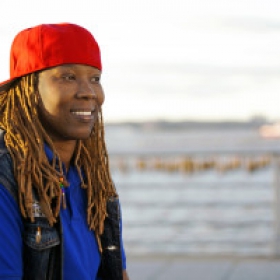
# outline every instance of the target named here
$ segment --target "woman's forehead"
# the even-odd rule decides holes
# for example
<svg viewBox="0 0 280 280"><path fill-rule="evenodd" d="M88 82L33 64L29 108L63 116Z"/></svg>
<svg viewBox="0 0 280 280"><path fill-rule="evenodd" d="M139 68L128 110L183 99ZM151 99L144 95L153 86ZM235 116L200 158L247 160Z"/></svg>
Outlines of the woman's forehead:
<svg viewBox="0 0 280 280"><path fill-rule="evenodd" d="M98 74L102 73L101 72L100 70L92 66L83 64L64 64L56 66L55 66L41 71L41 73L46 71L57 72L73 70L74 71L81 71L89 73Z"/></svg>

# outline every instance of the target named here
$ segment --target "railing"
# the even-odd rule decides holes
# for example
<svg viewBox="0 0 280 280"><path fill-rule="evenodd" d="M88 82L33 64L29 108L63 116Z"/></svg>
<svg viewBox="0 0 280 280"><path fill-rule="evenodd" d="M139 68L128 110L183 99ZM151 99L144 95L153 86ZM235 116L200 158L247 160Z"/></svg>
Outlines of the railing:
<svg viewBox="0 0 280 280"><path fill-rule="evenodd" d="M250 150L229 150L179 151L170 152L162 151L154 152L110 153L110 164L120 193L124 215L125 238L128 244L128 250L133 254L143 253L168 254L220 254L280 256L280 152L273 150ZM239 193L236 204L225 194L225 190L232 194L236 191L253 196L255 191L260 193L260 200L263 192L267 198L260 202L259 206L253 199L242 201ZM203 221L206 228L215 227L214 231L209 230L211 237L207 238L207 233L202 237L196 237L193 231L190 238L190 227L197 227L197 231L202 228ZM235 209L246 216L249 208L255 217L238 219L234 213ZM220 192L221 202L216 197L212 202L209 196L214 197L210 190L214 187L215 192ZM225 219L220 220L213 214L207 214L204 209L215 212L217 216L227 212ZM171 178L170 182L154 181L157 174L164 177L167 181ZM216 174L215 183L208 181L206 174ZM265 171L266 177L263 181L253 180ZM176 196L176 191L182 193L182 197L172 200L169 196ZM195 193L205 195L201 201L195 200ZM147 196L150 191L156 196L153 200ZM264 247L263 251L254 250L260 245ZM258 210L263 217L272 216L270 218L258 218ZM178 215L182 214L186 217L179 219L176 215L176 210ZM171 231L172 227L177 227L179 232ZM236 175L231 183L231 173ZM196 221L196 211L201 214ZM193 213L194 217L188 216L188 211ZM233 231L229 236L227 232L229 228ZM234 219L230 221L229 216L234 214ZM227 246L227 241L232 244L229 249ZM149 218L149 212L156 218ZM193 244L197 244L198 249L194 249ZM172 210L175 217L172 221ZM260 233L253 232L256 228ZM173 242L174 247L168 245ZM235 230L238 236L233 235ZM252 241L253 245L247 246ZM190 197L193 191L194 197ZM145 244L141 244L141 238ZM125 211L131 212L126 215ZM235 245L241 249L234 248ZM166 235L162 234L166 230ZM242 178L238 179L239 174Z"/></svg>

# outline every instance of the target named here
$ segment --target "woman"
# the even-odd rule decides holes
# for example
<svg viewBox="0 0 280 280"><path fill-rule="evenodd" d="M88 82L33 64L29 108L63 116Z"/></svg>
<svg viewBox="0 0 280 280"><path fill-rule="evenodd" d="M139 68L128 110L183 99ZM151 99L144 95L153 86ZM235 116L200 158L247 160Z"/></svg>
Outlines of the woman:
<svg viewBox="0 0 280 280"><path fill-rule="evenodd" d="M43 24L21 31L15 38L11 48L10 61L10 79L0 84L0 222L0 279L76 279L127 279L125 255L122 244L118 197L110 175L107 150L104 141L104 130L101 108L104 101L104 94L100 81L102 68L99 47L91 33L82 27L74 24Z"/></svg>

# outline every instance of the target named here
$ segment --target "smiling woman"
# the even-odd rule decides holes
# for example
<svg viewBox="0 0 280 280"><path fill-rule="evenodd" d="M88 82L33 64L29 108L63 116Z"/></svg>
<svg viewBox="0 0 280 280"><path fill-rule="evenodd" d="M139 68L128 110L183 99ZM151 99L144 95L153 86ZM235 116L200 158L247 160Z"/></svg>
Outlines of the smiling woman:
<svg viewBox="0 0 280 280"><path fill-rule="evenodd" d="M99 69L87 65L73 64L59 66L43 71L39 75L39 84L38 88L39 104L39 114L41 122L49 134L55 141L66 140L87 139L92 132L94 124L98 118L98 114L103 103L104 99L104 95L100 80L101 73Z"/></svg>
<svg viewBox="0 0 280 280"><path fill-rule="evenodd" d="M65 23L61 24L44 24L23 30L15 37L11 50L11 78L0 85L0 227L0 279L68 279L88 279L116 280L127 279L125 254L122 239L122 222L117 192L111 178L107 151L104 139L104 129L101 107L104 101L104 95L100 80L102 68L99 47L92 34L82 27L74 24Z"/></svg>

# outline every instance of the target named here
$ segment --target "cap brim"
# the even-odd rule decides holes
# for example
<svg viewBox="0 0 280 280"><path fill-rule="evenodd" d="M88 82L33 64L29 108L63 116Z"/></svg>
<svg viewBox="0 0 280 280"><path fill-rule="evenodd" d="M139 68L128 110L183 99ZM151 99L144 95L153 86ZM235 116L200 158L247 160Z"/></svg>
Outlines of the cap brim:
<svg viewBox="0 0 280 280"><path fill-rule="evenodd" d="M8 91L13 84L17 79L16 78L14 79L7 80L1 83L0 84L0 93L6 91Z"/></svg>

